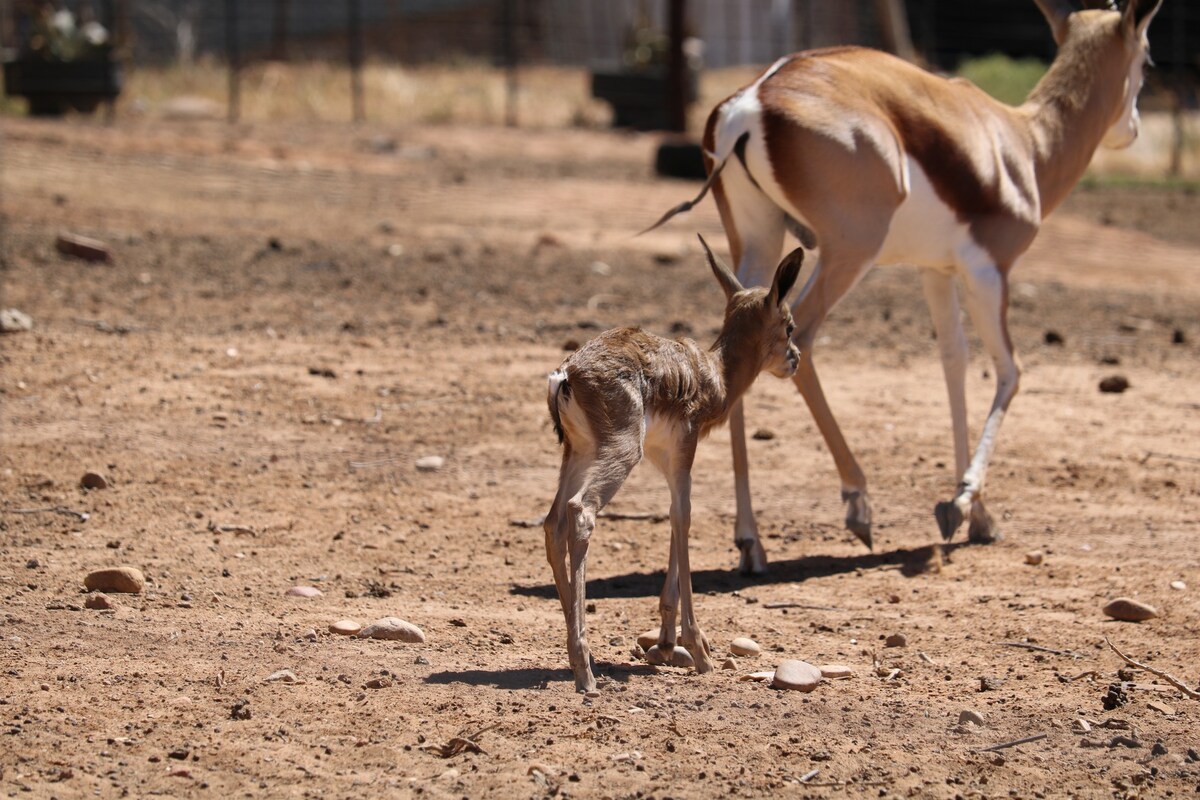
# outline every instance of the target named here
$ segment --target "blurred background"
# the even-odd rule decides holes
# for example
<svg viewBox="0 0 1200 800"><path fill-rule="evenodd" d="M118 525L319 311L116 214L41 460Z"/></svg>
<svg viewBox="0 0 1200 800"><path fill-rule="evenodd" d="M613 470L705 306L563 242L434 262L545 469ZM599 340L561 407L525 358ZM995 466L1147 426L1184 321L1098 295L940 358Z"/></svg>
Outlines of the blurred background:
<svg viewBox="0 0 1200 800"><path fill-rule="evenodd" d="M99 111L110 116L243 121L338 121L389 124L458 124L697 131L712 106L782 54L813 47L853 44L883 48L933 69L963 75L1006 102L1019 103L1053 56L1054 44L1035 3L1018 0L859 0L835 3L814 0L241 0L0 0L0 44L5 64L4 115ZM1181 174L1197 170L1197 78L1200 73L1200 8L1189 2L1167 2L1151 31L1154 62L1142 100L1147 132L1135 152L1101 157L1127 170Z"/></svg>

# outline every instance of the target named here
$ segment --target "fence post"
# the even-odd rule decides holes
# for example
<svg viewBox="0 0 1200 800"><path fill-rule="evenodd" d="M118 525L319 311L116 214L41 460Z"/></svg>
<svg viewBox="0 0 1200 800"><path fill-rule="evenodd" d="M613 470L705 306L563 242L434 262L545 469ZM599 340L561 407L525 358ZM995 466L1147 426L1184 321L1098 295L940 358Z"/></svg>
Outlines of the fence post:
<svg viewBox="0 0 1200 800"><path fill-rule="evenodd" d="M348 16L348 41L349 50L348 55L351 74L351 84L353 109L352 113L354 122L358 123L366 120L361 71L363 59L363 47L360 0L348 0L347 6Z"/></svg>
<svg viewBox="0 0 1200 800"><path fill-rule="evenodd" d="M667 95L668 129L674 132L685 132L687 127L687 81L683 48L684 30L685 0L670 0L668 30L669 46L667 82Z"/></svg>
<svg viewBox="0 0 1200 800"><path fill-rule="evenodd" d="M518 81L517 53L515 32L516 18L516 0L502 0L502 23L503 57L506 69L506 126L511 127L516 127L518 123L517 115Z"/></svg>
<svg viewBox="0 0 1200 800"><path fill-rule="evenodd" d="M237 0L225 0L226 45L229 75L228 121L232 124L238 122L240 115L240 81L241 59L238 31L237 8Z"/></svg>

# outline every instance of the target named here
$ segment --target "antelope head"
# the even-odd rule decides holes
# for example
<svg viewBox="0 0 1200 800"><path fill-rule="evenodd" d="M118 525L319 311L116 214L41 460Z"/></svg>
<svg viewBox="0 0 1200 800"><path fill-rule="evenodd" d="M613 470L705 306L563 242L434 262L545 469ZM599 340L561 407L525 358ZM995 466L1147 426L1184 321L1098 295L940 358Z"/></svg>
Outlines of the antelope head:
<svg viewBox="0 0 1200 800"><path fill-rule="evenodd" d="M1144 81L1144 66L1150 61L1147 31L1150 23L1161 7L1163 0L1126 0L1122 9L1113 2L1092 2L1084 4L1095 7L1075 12L1068 0L1035 0L1050 24L1056 41L1062 47L1086 40L1104 52L1106 70L1112 70L1112 80L1121 95L1114 120L1100 142L1105 148L1120 149L1131 146L1139 135L1140 123L1137 100Z"/></svg>
<svg viewBox="0 0 1200 800"><path fill-rule="evenodd" d="M805 255L800 247L780 261L770 288L756 287L745 289L725 262L712 252L703 237L699 237L709 264L726 296L727 302L720 340L735 341L737 346L729 351L736 353L739 360L757 356L754 374L765 370L780 378L790 377L797 372L800 353L791 339L795 326L785 298L797 279Z"/></svg>

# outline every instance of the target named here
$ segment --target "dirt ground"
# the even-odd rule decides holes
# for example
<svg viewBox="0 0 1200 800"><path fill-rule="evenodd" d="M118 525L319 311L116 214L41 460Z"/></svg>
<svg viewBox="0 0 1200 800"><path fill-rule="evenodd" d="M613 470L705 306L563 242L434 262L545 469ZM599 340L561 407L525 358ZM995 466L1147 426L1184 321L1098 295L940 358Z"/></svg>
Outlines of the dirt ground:
<svg viewBox="0 0 1200 800"><path fill-rule="evenodd" d="M762 580L737 575L727 432L702 445L695 472L692 560L699 618L721 660L734 636L754 637L764 654L708 675L648 666L630 653L637 633L653 627L667 550L666 522L602 520L593 541L588 632L603 687L594 701L575 694L541 529L513 525L546 512L559 460L544 403L545 377L569 347L610 326L633 324L708 340L719 322L720 294L693 245L695 230L724 242L711 204L643 239L630 236L697 187L650 176L654 137L581 131L285 126L4 120L0 157L5 268L0 303L31 315L35 329L0 339L0 791L11 797L1170 797L1200 792L1200 705L1146 672L1125 673L1103 639L1196 687L1200 680L1200 371L1199 198L1186 190L1090 189L1060 209L1016 274L1010 318L1025 372L989 475L988 498L1007 539L990 547L953 544L936 567L932 507L952 491L949 416L929 320L911 269L876 270L828 320L816 355L830 400L869 476L877 521L873 554L844 531L836 472L792 384L763 377L748 400L750 442L754 496L772 567ZM789 658L849 664L855 676L798 695L739 679ZM143 570L148 585L110 610L83 609L88 571L123 564ZM329 634L331 622L399 616L423 628L424 645L352 639ZM650 467L640 467L610 508L628 512L665 512L667 489ZM114 263L89 263L55 253L55 236L64 229L108 242ZM968 390L976 429L993 391L989 365L974 343ZM1154 604L1161 616L1143 624L1108 622L1099 609L1117 595ZM1098 382L1119 373L1132 384L1124 394L1100 394ZM1119 683L1128 703L1106 711L1103 699ZM88 470L108 478L106 490L79 487ZM460 736L480 750L439 755ZM320 587L319 598L286 596L295 585ZM981 749L1040 734L1045 738L991 752ZM417 470L424 456L444 457L441 470ZM981 713L985 725L958 724L962 710ZM891 633L905 633L907 647L884 647ZM263 681L286 668L297 682Z"/></svg>

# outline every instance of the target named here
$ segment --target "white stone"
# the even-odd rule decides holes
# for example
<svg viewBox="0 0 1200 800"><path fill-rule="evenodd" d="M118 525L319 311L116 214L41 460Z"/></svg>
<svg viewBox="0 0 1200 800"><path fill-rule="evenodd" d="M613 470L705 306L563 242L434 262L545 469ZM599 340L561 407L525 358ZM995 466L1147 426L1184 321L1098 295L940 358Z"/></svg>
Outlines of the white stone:
<svg viewBox="0 0 1200 800"><path fill-rule="evenodd" d="M1174 590L1181 591L1186 590L1187 586L1185 582L1181 580L1177 580L1170 583L1170 588Z"/></svg>
<svg viewBox="0 0 1200 800"><path fill-rule="evenodd" d="M1025 563L1032 566L1038 566L1044 561L1044 553L1038 549L1033 551L1030 551L1025 554Z"/></svg>
<svg viewBox="0 0 1200 800"><path fill-rule="evenodd" d="M287 590L286 595L295 597L310 598L322 596L323 592L319 589L309 586L294 586Z"/></svg>
<svg viewBox="0 0 1200 800"><path fill-rule="evenodd" d="M814 691L822 676L820 670L807 662L792 659L783 661L777 668L771 683L772 688L805 692Z"/></svg>
<svg viewBox="0 0 1200 800"><path fill-rule="evenodd" d="M417 469L424 472L432 472L440 470L445 464L445 458L437 455L430 455L418 459L415 464Z"/></svg>
<svg viewBox="0 0 1200 800"><path fill-rule="evenodd" d="M960 712L958 721L960 725L965 724L970 724L982 727L985 724L983 715L973 710L968 709Z"/></svg>
<svg viewBox="0 0 1200 800"><path fill-rule="evenodd" d="M360 630L357 635L360 638L369 638L398 641L410 643L425 643L425 635L418 627L404 620L394 617L387 617L377 621Z"/></svg>
<svg viewBox="0 0 1200 800"><path fill-rule="evenodd" d="M729 650L733 655L740 656L758 656L761 652L761 648L754 640L744 637L740 637L734 639L730 644Z"/></svg>

